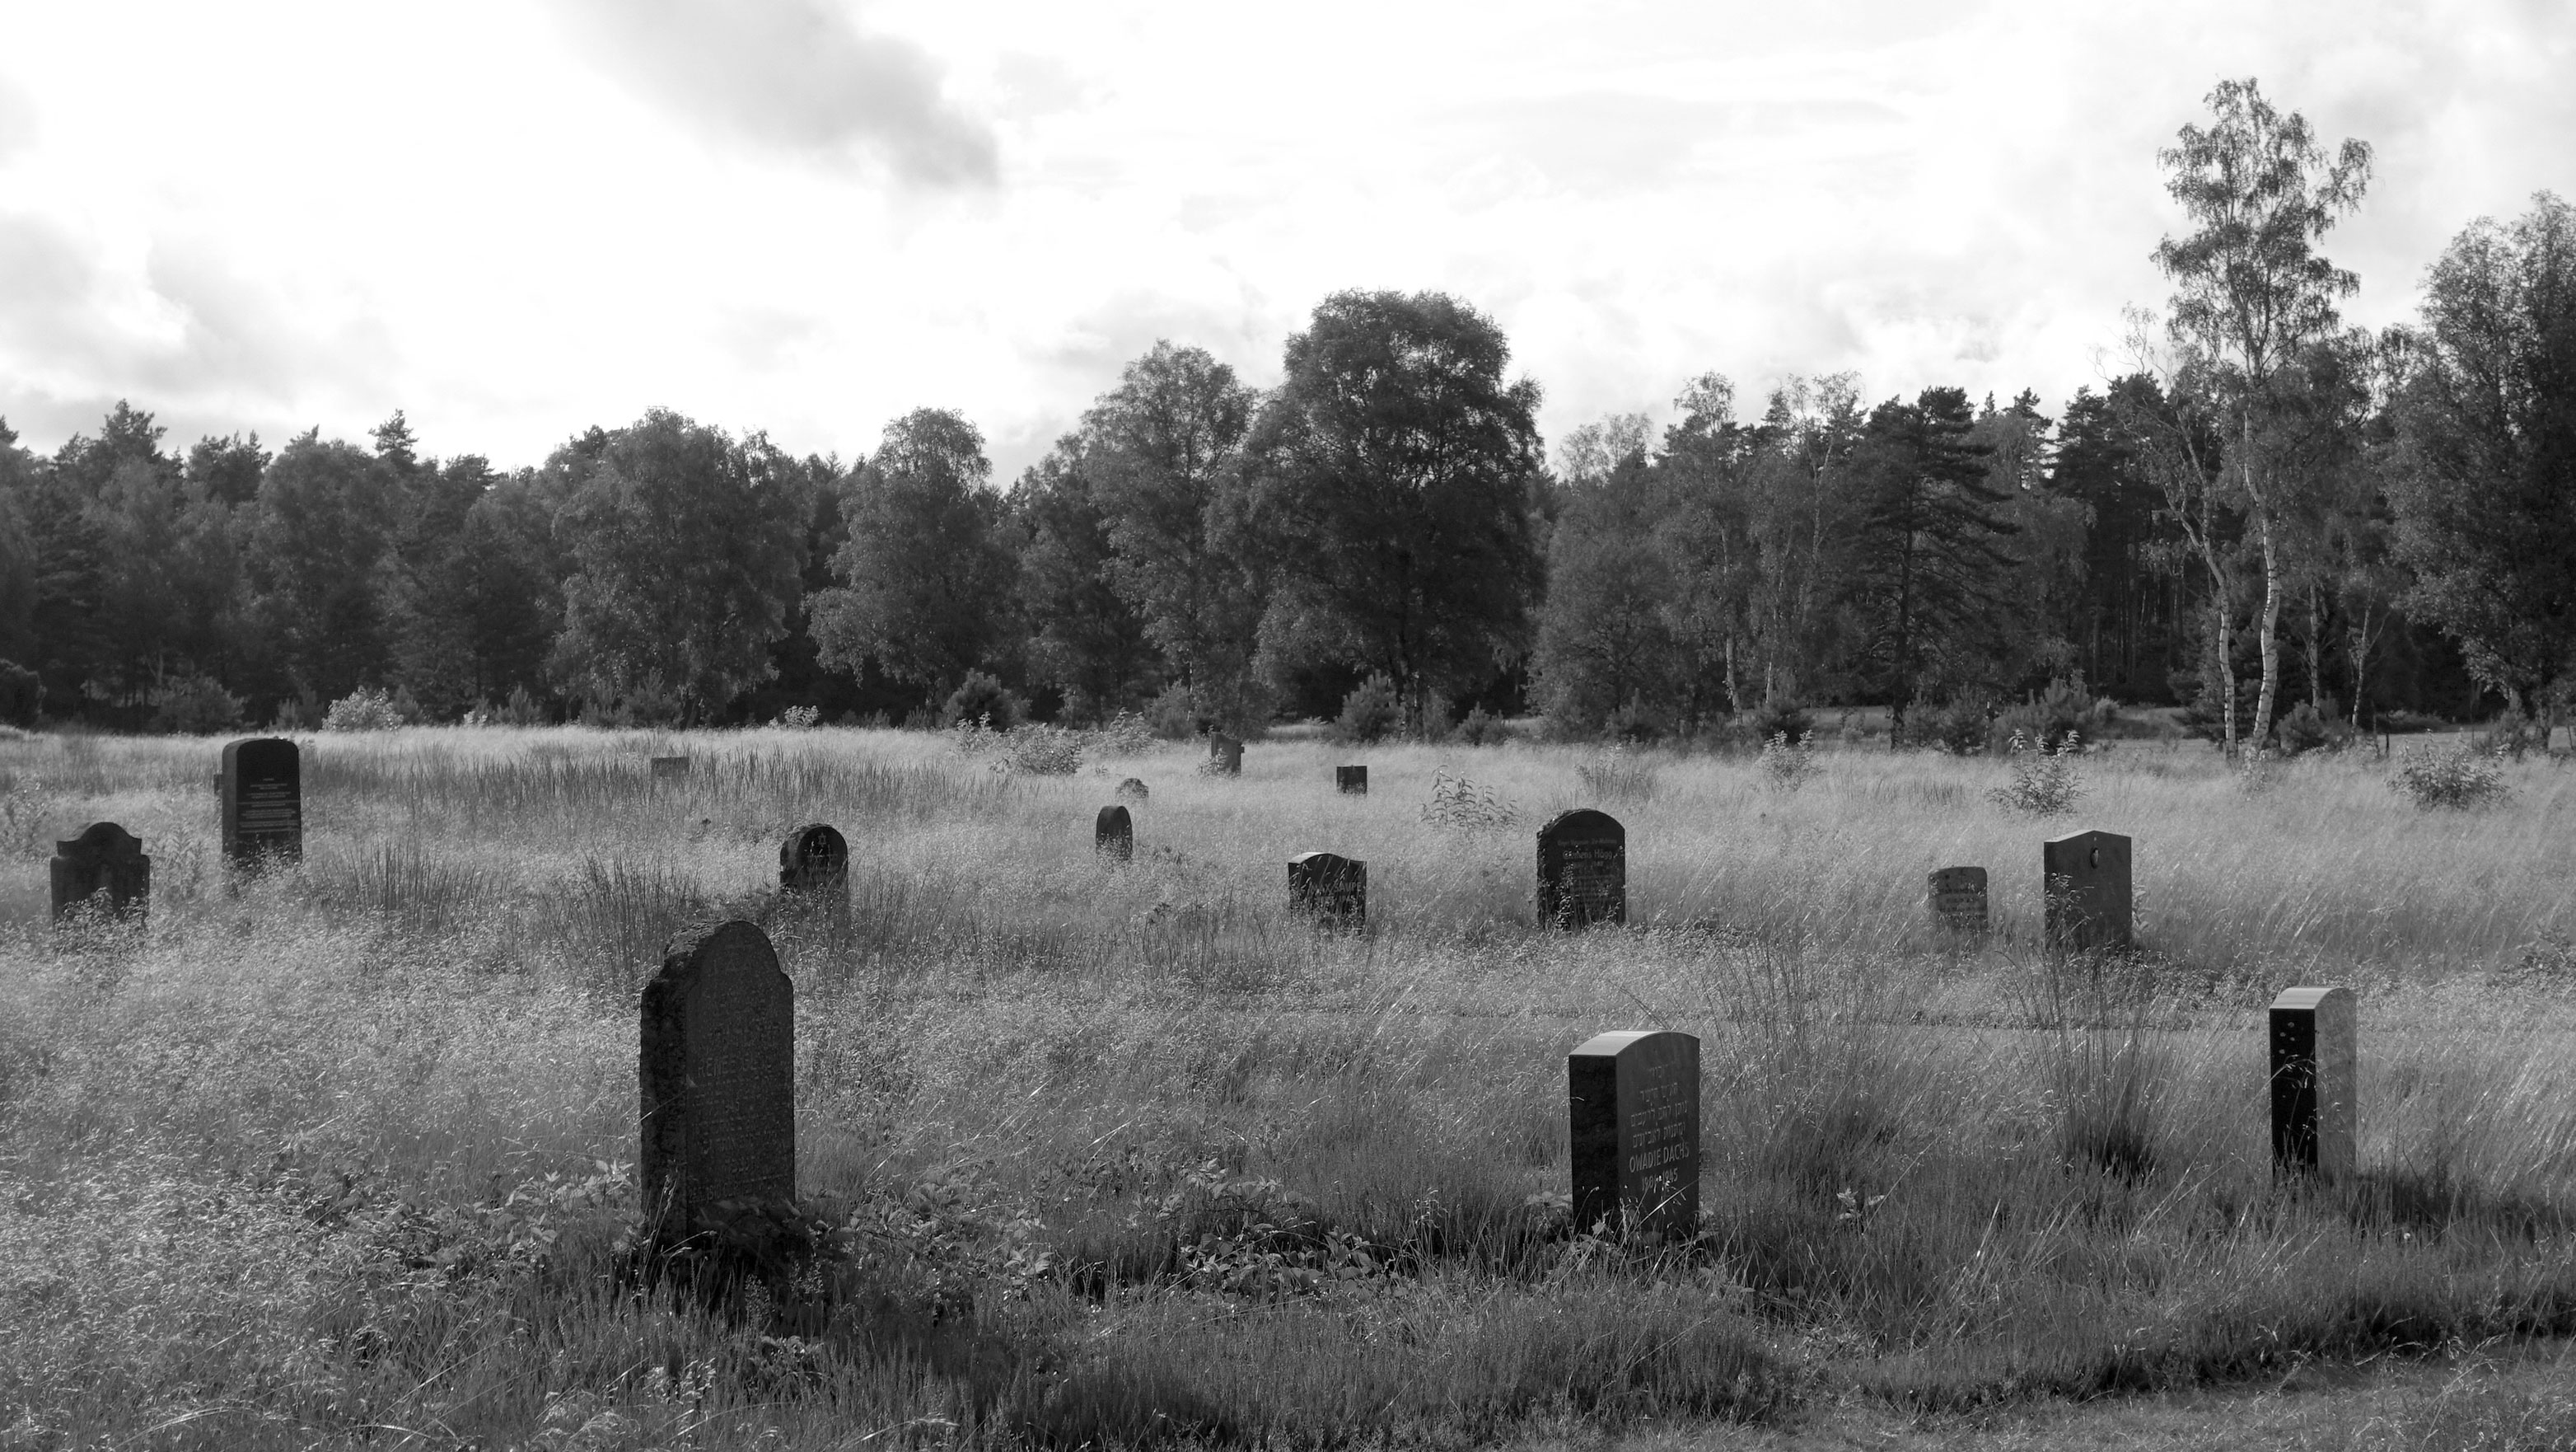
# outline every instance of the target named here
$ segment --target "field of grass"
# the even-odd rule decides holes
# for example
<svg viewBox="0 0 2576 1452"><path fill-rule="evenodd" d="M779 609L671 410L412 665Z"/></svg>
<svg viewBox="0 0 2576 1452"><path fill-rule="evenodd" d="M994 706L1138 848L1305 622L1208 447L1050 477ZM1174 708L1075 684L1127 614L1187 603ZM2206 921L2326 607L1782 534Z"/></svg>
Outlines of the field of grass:
<svg viewBox="0 0 2576 1452"><path fill-rule="evenodd" d="M1241 779L1204 778L1183 747L1087 761L1075 777L1005 776L923 734L414 730L308 743L305 863L227 892L216 856L212 740L32 736L0 747L0 1448L350 1445L582 1449L1214 1442L1307 1445L1717 1440L1796 1446L1837 1426L1975 1427L2109 1394L2132 1406L2393 1357L2523 1366L2357 1422L2311 1418L2312 1446L2576 1446L2576 1403L2528 1371L2530 1350L2576 1330L2576 773L2536 759L2507 768L2510 798L2480 813L2419 813L2366 758L2301 760L2254 792L2205 752L2131 743L2085 760L2076 812L2043 820L1993 803L1997 761L1828 750L1794 789L1755 760L1539 747L1252 745ZM622 1275L635 1198L637 992L676 929L718 915L763 921L798 988L799 1189L831 1227L830 1254L795 1300L703 1307ZM1690 1031L1704 1039L1704 1234L1685 1247L1605 1243L1566 1225L1565 1051L1596 1030ZM2267 1162L2261 1008L2290 983L2346 983L2361 994L2361 1177L2333 1190L2274 1184ZM2142 953L2109 963L2052 964L2038 950L2041 839L2090 826L2134 837ZM1631 927L1567 935L1531 927L1532 829L1570 805L1599 805L1628 826ZM151 921L56 933L43 920L50 843L102 818L136 832L155 861ZM781 913L769 898L781 839L810 820L848 834L854 905L846 922ZM1368 933L1316 935L1286 912L1285 859L1313 848L1369 862ZM1925 872L1958 863L1991 869L1997 934L1966 951L1926 927ZM1127 869L1093 858L1092 815L1126 775L1150 784ZM1468 778L1480 811L1425 814L1440 775ZM1332 765L1366 759L1372 795L1335 795ZM675 749L694 761L686 780L653 782L644 758Z"/></svg>

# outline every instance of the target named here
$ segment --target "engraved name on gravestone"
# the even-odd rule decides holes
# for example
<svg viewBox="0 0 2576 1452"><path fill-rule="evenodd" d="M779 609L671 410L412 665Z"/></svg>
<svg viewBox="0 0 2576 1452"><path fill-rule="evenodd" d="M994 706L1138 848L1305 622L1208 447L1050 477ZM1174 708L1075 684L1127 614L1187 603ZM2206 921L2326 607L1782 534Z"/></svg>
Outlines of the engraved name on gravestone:
<svg viewBox="0 0 2576 1452"><path fill-rule="evenodd" d="M1366 795L1368 791L1368 769L1366 765L1345 765L1336 768L1336 784L1339 792L1348 795Z"/></svg>
<svg viewBox="0 0 2576 1452"><path fill-rule="evenodd" d="M1982 866L1961 866L1934 870L1929 874L1928 898L1934 925L1953 933L1982 935L1989 930L1988 873Z"/></svg>
<svg viewBox="0 0 2576 1452"><path fill-rule="evenodd" d="M300 859L303 836L300 784L300 751L294 742L280 738L250 738L230 742L223 748L219 776L221 849L228 864L251 867L263 858Z"/></svg>
<svg viewBox="0 0 2576 1452"><path fill-rule="evenodd" d="M780 851L780 890L808 901L828 905L846 905L848 898L848 847L842 834L828 824L814 823L798 829L783 841Z"/></svg>
<svg viewBox="0 0 2576 1452"><path fill-rule="evenodd" d="M2046 841L2043 851L2046 939L2058 951L2124 951L2132 946L2131 838L2102 831L2088 831Z"/></svg>
<svg viewBox="0 0 2576 1452"><path fill-rule="evenodd" d="M1366 863L1327 852L1307 852L1290 859L1288 866L1291 910L1308 915L1323 924L1353 927L1364 926L1366 911Z"/></svg>
<svg viewBox="0 0 2576 1452"><path fill-rule="evenodd" d="M1222 733L1210 733L1209 742L1211 767L1220 774L1240 775L1245 744L1240 740Z"/></svg>
<svg viewBox="0 0 2576 1452"><path fill-rule="evenodd" d="M2356 996L2344 987L2293 987L2282 992L2268 1008L2272 1145L2276 1171L2313 1174L2329 1182L2347 1179L2355 1170L2357 1131L2355 1081L2357 1053Z"/></svg>
<svg viewBox="0 0 2576 1452"><path fill-rule="evenodd" d="M1624 826L1606 814L1592 809L1576 809L1559 814L1537 832L1537 904L1540 923L1574 928L1594 923L1624 923L1626 915Z"/></svg>
<svg viewBox="0 0 2576 1452"><path fill-rule="evenodd" d="M1115 863L1125 863L1132 859L1134 837L1132 816L1124 805L1110 805L1099 810L1095 826L1095 853Z"/></svg>
<svg viewBox="0 0 2576 1452"><path fill-rule="evenodd" d="M110 914L142 916L148 911L151 859L142 852L142 842L111 821L91 824L73 839L57 841L57 854L50 860L51 914L57 921L72 917L82 906L103 895L105 908Z"/></svg>
<svg viewBox="0 0 2576 1452"><path fill-rule="evenodd" d="M1148 800L1150 795L1148 786L1140 779L1131 777L1122 780L1115 789L1115 795L1122 799L1142 802Z"/></svg>
<svg viewBox="0 0 2576 1452"><path fill-rule="evenodd" d="M728 1201L783 1203L796 1191L793 990L766 935L749 921L735 920L673 940L658 974L645 986L640 1003L641 1176L647 1215L685 1235L709 1207Z"/></svg>
<svg viewBox="0 0 2576 1452"><path fill-rule="evenodd" d="M1700 1103L1699 1040L1686 1033L1657 1031L1603 1033L1580 1045L1567 1057L1573 1212L1577 1229L1588 1230L1606 1220L1614 1226L1680 1237L1695 1233L1699 1209Z"/></svg>

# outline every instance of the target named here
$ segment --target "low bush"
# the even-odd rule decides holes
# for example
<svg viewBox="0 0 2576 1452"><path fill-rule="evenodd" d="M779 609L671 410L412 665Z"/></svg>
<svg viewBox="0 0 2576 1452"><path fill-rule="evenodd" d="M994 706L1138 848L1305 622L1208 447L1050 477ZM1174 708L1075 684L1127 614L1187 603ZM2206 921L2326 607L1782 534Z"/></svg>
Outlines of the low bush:
<svg viewBox="0 0 2576 1452"><path fill-rule="evenodd" d="M2446 751L2428 746L2412 746L2401 752L2390 778L2391 788L2408 797L2421 810L2473 810L2501 803L2508 796L2501 756L2481 753L2468 745Z"/></svg>
<svg viewBox="0 0 2576 1452"><path fill-rule="evenodd" d="M323 729L338 732L353 732L395 729L407 724L391 695L379 688L362 687L331 704L322 721Z"/></svg>
<svg viewBox="0 0 2576 1452"><path fill-rule="evenodd" d="M1474 708L1452 729L1449 739L1470 746L1500 745L1516 739L1517 734L1504 719L1487 712L1480 706Z"/></svg>
<svg viewBox="0 0 2576 1452"><path fill-rule="evenodd" d="M1399 732L1403 724L1403 710L1392 681L1382 674L1373 674L1347 695L1331 733L1335 741L1347 744L1373 743Z"/></svg>
<svg viewBox="0 0 2576 1452"><path fill-rule="evenodd" d="M1805 744L1817 730L1813 718L1803 705L1792 700L1783 699L1767 703L1752 713L1753 740L1767 742L1776 736L1785 736L1792 745Z"/></svg>
<svg viewBox="0 0 2576 1452"><path fill-rule="evenodd" d="M948 726L980 722L994 730L1006 732L1019 725L1027 716L1026 703L995 677L982 671L970 671L961 684L946 699L941 708L941 723Z"/></svg>
<svg viewBox="0 0 2576 1452"><path fill-rule="evenodd" d="M2055 679L2033 700L2002 710L1999 726L2046 751L2057 751L2070 737L2097 738L2105 736L2118 715L2115 704L2107 698L2092 698L2079 675Z"/></svg>
<svg viewBox="0 0 2576 1452"><path fill-rule="evenodd" d="M2010 740L2007 782L1988 793L1989 800L2007 809L2042 816L2069 814L2084 791L2074 758L2082 752L2082 737L2070 732L2055 749L2038 746L2018 731Z"/></svg>
<svg viewBox="0 0 2576 1452"><path fill-rule="evenodd" d="M34 670L0 659L0 722L21 727L32 727L37 724L44 694L40 679Z"/></svg>
<svg viewBox="0 0 2576 1452"><path fill-rule="evenodd" d="M1651 762L1631 752L1626 742L1612 745L1577 767L1577 774L1589 794L1597 800L1621 800L1642 801L1651 798L1657 785L1657 772Z"/></svg>
<svg viewBox="0 0 2576 1452"><path fill-rule="evenodd" d="M2275 726L2275 738L2282 755L2293 756L2326 748L2334 744L2336 737L2335 725L2327 720L2312 703L2300 702L2278 720Z"/></svg>
<svg viewBox="0 0 2576 1452"><path fill-rule="evenodd" d="M245 701L208 676L197 675L166 683L153 693L153 728L164 733L200 735L228 731L238 727L242 721Z"/></svg>
<svg viewBox="0 0 2576 1452"><path fill-rule="evenodd" d="M1773 736L1762 748L1761 763L1771 784L1782 790L1794 791L1807 782L1819 768L1811 745L1792 744L1785 732Z"/></svg>

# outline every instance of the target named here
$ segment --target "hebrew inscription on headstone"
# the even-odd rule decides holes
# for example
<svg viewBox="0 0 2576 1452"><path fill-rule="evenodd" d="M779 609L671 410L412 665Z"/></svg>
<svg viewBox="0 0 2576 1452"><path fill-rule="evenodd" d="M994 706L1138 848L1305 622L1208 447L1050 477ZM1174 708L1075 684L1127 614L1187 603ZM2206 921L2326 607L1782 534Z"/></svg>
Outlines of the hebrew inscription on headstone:
<svg viewBox="0 0 2576 1452"><path fill-rule="evenodd" d="M300 782L300 751L294 742L281 738L250 738L230 742L223 748L219 778L221 848L228 864L252 867L263 859L300 859L303 836Z"/></svg>
<svg viewBox="0 0 2576 1452"><path fill-rule="evenodd" d="M1327 852L1306 852L1289 860L1290 905L1293 911L1310 916L1321 924L1358 928L1366 922L1366 863Z"/></svg>
<svg viewBox="0 0 2576 1452"><path fill-rule="evenodd" d="M2043 851L2046 938L2053 950L2073 952L2124 951L2132 946L2131 838L2102 831L2088 831L2046 841Z"/></svg>
<svg viewBox="0 0 2576 1452"><path fill-rule="evenodd" d="M2356 997L2344 987L2293 987L2282 992L2270 1006L2268 1015L2270 1108L2274 1164L2279 1171L2312 1174L2331 1182L2349 1178L2356 1164L2355 1078L2357 1054Z"/></svg>
<svg viewBox="0 0 2576 1452"><path fill-rule="evenodd" d="M1603 812L1578 808L1558 815L1537 832L1537 905L1540 924L1572 928L1597 923L1625 923L1626 913L1624 826Z"/></svg>
<svg viewBox="0 0 2576 1452"><path fill-rule="evenodd" d="M765 933L749 921L736 920L674 940L640 1002L641 1174L646 1212L684 1233L720 1201L782 1202L795 1192L794 992Z"/></svg>
<svg viewBox="0 0 2576 1452"><path fill-rule="evenodd" d="M1982 866L1962 866L1934 870L1929 874L1928 899L1933 923L1938 928L1961 935L1984 935L1989 927L1988 873Z"/></svg>
<svg viewBox="0 0 2576 1452"><path fill-rule="evenodd" d="M73 839L57 841L57 854L50 860L51 914L58 921L74 916L82 906L104 895L103 907L114 916L141 916L148 911L151 859L142 852L142 842L111 821L91 824Z"/></svg>
<svg viewBox="0 0 2576 1452"><path fill-rule="evenodd" d="M1692 1035L1668 1031L1603 1033L1581 1044L1568 1057L1573 1213L1577 1229L1589 1230L1600 1223L1680 1237L1696 1233L1699 1206L1700 1104L1699 1041Z"/></svg>
<svg viewBox="0 0 2576 1452"><path fill-rule="evenodd" d="M1099 810L1095 826L1095 853L1106 859L1119 864L1132 860L1134 837L1132 815L1124 805L1110 805Z"/></svg>

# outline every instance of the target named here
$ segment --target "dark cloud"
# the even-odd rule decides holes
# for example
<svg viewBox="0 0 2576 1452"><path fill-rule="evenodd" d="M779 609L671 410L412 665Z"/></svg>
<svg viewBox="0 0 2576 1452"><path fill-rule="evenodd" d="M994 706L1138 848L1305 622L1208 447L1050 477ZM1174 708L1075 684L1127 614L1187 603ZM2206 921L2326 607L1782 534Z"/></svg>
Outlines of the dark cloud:
<svg viewBox="0 0 2576 1452"><path fill-rule="evenodd" d="M935 187L990 184L997 172L995 140L988 124L957 109L941 94L938 66L922 48L899 38L865 32L826 0L558 0L579 39L607 74L649 100L670 105L741 140L833 161L865 156L884 162L906 181Z"/></svg>

